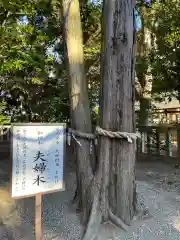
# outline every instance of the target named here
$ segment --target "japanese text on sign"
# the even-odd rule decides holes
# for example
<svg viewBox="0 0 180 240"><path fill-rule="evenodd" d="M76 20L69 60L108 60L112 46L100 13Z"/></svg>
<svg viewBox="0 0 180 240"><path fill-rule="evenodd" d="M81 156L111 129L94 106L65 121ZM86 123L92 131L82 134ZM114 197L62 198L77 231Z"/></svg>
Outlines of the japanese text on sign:
<svg viewBox="0 0 180 240"><path fill-rule="evenodd" d="M12 184L12 197L21 197L30 195L34 195L41 192L42 193L52 191L62 190L64 188L63 181L63 172L64 148L65 126L60 124L58 125L36 125L30 124L28 125L17 125L13 126L13 161Z"/></svg>

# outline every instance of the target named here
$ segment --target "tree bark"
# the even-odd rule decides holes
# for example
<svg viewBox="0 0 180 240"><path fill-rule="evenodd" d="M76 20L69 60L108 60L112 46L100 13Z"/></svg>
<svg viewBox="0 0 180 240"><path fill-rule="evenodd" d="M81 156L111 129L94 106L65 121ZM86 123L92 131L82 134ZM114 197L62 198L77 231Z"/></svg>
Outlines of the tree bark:
<svg viewBox="0 0 180 240"><path fill-rule="evenodd" d="M135 176L134 172L135 166L135 143L129 143L125 140L114 140L104 137L100 137L98 166L94 175L93 174L91 163L91 157L89 153L90 143L82 139L78 139L83 147L77 146L78 176L81 193L83 215L85 221L90 216L83 240L94 240L98 231L98 227L101 222L109 219L126 230L130 224L134 214L135 190ZM102 48L101 77L100 111L101 115L100 122L102 128L113 131L135 132L135 115L134 111L135 91L134 75L135 47L135 15L134 11L135 5L135 1L131 0L104 0L103 6L102 25ZM85 77L83 55L82 32L81 26L78 0L63 0L63 7L65 19L65 31L69 64L69 88L71 108L72 127L83 132L91 132L90 112L87 88L87 83Z"/></svg>
<svg viewBox="0 0 180 240"><path fill-rule="evenodd" d="M134 71L134 66L135 56L134 52L135 48L135 18L134 13L135 1L126 0L118 0L112 1L104 0L104 22L103 26L104 30L103 57L101 89L102 89L101 120L101 125L103 129L114 131L130 132L135 132L134 105L134 89L135 84ZM135 166L135 143L131 144L126 141L128 140L111 140L108 138L101 138L100 153L100 159L103 159L104 163L103 185L104 193L103 199L105 208L109 207L113 213L123 220L128 225L130 224L134 214L134 209L133 205L134 199L135 176L134 172ZM107 217L107 209L105 212L105 220Z"/></svg>
<svg viewBox="0 0 180 240"><path fill-rule="evenodd" d="M135 111L134 107L135 97L135 78L134 74L135 62L135 44L136 40L135 27L135 1L129 0L104 0L102 22L102 51L101 74L100 119L100 124L102 128L110 131L135 132ZM98 222L110 220L117 225L126 230L130 224L135 212L136 193L135 190L135 142L129 143L125 140L116 139L112 140L107 137L100 137L99 152L99 165L96 173L96 177L93 208L84 240L94 239L94 236L97 231Z"/></svg>
<svg viewBox="0 0 180 240"><path fill-rule="evenodd" d="M84 56L83 51L82 30L80 16L79 0L63 0L63 9L65 24L65 34L67 49L69 72L69 88L70 104L71 112L72 128L86 133L91 133L92 130L88 94L87 87L87 83L84 70ZM90 155L90 142L81 138L77 140L80 142L81 146L76 143L76 147L78 174L77 180L78 186L78 193L80 193L80 199L82 200L83 222L87 222L89 215L91 204L88 200L91 200L89 192L93 177L91 162L94 154Z"/></svg>

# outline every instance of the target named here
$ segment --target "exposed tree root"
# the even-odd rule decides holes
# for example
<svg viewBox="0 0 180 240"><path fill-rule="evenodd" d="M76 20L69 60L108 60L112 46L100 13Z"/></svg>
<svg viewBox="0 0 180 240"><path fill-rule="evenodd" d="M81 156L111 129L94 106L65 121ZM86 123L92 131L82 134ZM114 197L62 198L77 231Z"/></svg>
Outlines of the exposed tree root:
<svg viewBox="0 0 180 240"><path fill-rule="evenodd" d="M95 196L94 199L92 207L92 209L89 221L84 235L83 240L95 240L98 234L98 231L100 226L102 222L102 213L99 208L99 194ZM121 219L113 214L109 208L108 212L109 216L109 220L118 227L124 229L122 230L128 231L129 227L129 226L124 223Z"/></svg>
<svg viewBox="0 0 180 240"><path fill-rule="evenodd" d="M95 240L98 234L98 231L100 226L102 222L102 214L100 210L99 209L99 201L95 201L98 199L94 199L93 206L92 205L92 210L85 234L83 240ZM109 208L108 212L109 216L109 220L118 227L128 232L129 226L124 223L121 219L113 214Z"/></svg>
<svg viewBox="0 0 180 240"><path fill-rule="evenodd" d="M99 227L101 223L102 219L102 215L100 210L99 207L99 190L97 194L95 194L94 198L91 212L89 221L87 225L83 239L84 240L95 240L97 236Z"/></svg>
<svg viewBox="0 0 180 240"><path fill-rule="evenodd" d="M118 217L113 214L109 208L109 213L108 211L109 215L109 220L118 227L124 229L126 231L128 231L129 227L129 226L124 223L123 220L122 220Z"/></svg>

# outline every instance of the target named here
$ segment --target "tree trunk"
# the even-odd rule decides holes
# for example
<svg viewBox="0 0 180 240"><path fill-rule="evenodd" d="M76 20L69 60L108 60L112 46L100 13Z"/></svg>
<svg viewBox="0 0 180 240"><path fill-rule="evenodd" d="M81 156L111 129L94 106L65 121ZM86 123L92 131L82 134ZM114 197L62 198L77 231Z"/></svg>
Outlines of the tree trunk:
<svg viewBox="0 0 180 240"><path fill-rule="evenodd" d="M104 0L102 23L102 51L101 74L100 119L101 127L106 130L126 132L131 133L135 132L135 112L134 108L135 96L135 79L134 75L135 51L135 1L129 0L113 0L115 1ZM135 142L129 144L127 140L111 139L107 137L100 137L99 154L99 163L98 170L96 174L96 183L94 189L94 201L91 216L84 240L95 239L95 235L98 231L97 227L98 225L97 221L106 221L109 219L119 226L125 229L129 226L134 215L136 195L135 192Z"/></svg>
<svg viewBox="0 0 180 240"><path fill-rule="evenodd" d="M134 106L134 84L134 64L135 58L134 54L135 42L135 22L134 13L135 1L125 0L108 1L104 1L104 35L103 66L102 64L103 71L101 87L102 91L101 125L103 129L114 131L128 132L130 133L135 131ZM130 224L134 213L133 205L134 183L135 177L134 173L135 165L135 143L130 144L125 140L111 140L108 138L101 138L100 155L100 159L104 159L104 166L106 174L103 174L104 178L104 189L106 193L104 193L104 198L107 206L109 205L110 209L128 225ZM107 211L105 213L105 218L106 220Z"/></svg>
<svg viewBox="0 0 180 240"><path fill-rule="evenodd" d="M82 30L80 17L79 0L63 0L63 9L65 21L65 33L67 48L69 72L69 91L71 112L72 128L80 131L86 133L91 133L92 130L88 94L87 87L87 83L84 70L84 56L83 51ZM90 209L91 203L88 201L90 200L89 193L90 188L93 177L91 162L93 155L90 155L90 142L81 138L77 140L80 142L81 146L76 143L77 162L78 171L78 175L77 179L78 187L79 196L82 201L83 222L86 222L89 216Z"/></svg>
<svg viewBox="0 0 180 240"><path fill-rule="evenodd" d="M148 28L148 11L146 5L145 7L143 2L143 7L142 5L140 9L141 17L141 22L142 24L140 32L140 36L138 46L138 54L140 58L142 63L141 64L140 75L139 73L138 79L140 87L139 92L140 92L139 97L140 95L139 103L140 101L139 121L138 120L139 125L144 125L148 124L149 110L150 112L152 94L151 96L152 88L152 77L150 73L150 70L149 53L151 49L152 41L152 37Z"/></svg>
<svg viewBox="0 0 180 240"><path fill-rule="evenodd" d="M91 209L90 217L84 237L85 240L94 240L98 231L98 227L101 222L109 219L126 230L134 215L135 177L134 171L135 167L135 143L129 143L125 140L114 140L104 137L100 137L99 150L99 161L97 169L94 177L91 165L91 157L89 153L90 143L82 139L78 139L83 147L77 146L78 175L84 220L87 220ZM134 85L135 31L135 16L134 11L135 5L135 1L129 0L104 0L102 29L103 34L102 39L102 57L101 70L102 74L101 83L101 110L101 119L100 123L102 128L113 131L135 132L134 96L135 84ZM65 31L69 64L69 88L71 108L72 127L83 132L91 132L90 112L87 88L87 83L85 78L83 56L82 31L81 26L78 0L63 0L63 7L65 19ZM88 189L92 190L89 193Z"/></svg>
<svg viewBox="0 0 180 240"><path fill-rule="evenodd" d="M138 122L140 126L143 126L148 124L149 111L150 107L150 99L148 98L144 98L143 95L140 99L140 105L139 116L139 120Z"/></svg>

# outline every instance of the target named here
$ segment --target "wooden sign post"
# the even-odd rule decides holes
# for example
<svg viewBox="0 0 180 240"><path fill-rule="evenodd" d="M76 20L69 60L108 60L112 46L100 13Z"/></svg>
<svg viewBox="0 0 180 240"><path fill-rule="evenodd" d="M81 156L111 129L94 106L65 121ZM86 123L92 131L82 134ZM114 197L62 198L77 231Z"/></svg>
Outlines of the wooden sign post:
<svg viewBox="0 0 180 240"><path fill-rule="evenodd" d="M42 214L42 197L41 193L37 193L39 194L36 194L35 212L35 226L36 240L41 240L43 239L42 228L42 222L41 218Z"/></svg>
<svg viewBox="0 0 180 240"><path fill-rule="evenodd" d="M30 197L35 196L35 228L36 240L44 240L44 235L42 229L42 195L48 193L59 191L63 191L65 189L64 184L64 157L65 147L66 125L58 123L56 124L45 123L43 124L29 123L31 124L16 124L12 125L12 191L12 198L16 199Z"/></svg>

